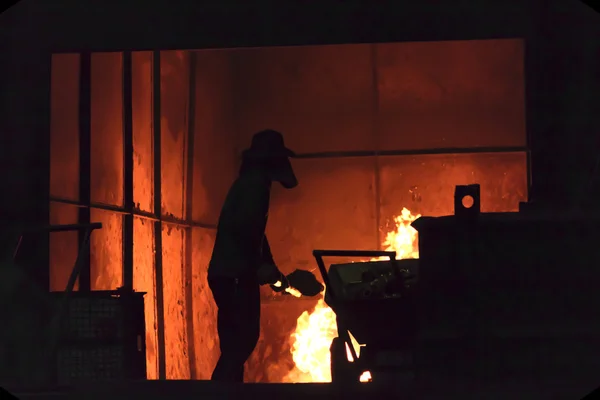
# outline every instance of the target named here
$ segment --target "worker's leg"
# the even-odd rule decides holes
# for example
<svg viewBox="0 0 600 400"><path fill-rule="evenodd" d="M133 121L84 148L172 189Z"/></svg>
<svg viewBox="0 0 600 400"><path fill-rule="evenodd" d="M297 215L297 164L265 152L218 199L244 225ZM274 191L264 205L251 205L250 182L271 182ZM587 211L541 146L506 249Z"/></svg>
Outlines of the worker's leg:
<svg viewBox="0 0 600 400"><path fill-rule="evenodd" d="M214 278L208 281L218 308L217 328L220 342L221 355L212 375L212 380L235 382L243 382L244 364L253 351L258 340L260 329L260 295L259 286L256 281L249 279L242 279L237 282L233 279L225 278Z"/></svg>

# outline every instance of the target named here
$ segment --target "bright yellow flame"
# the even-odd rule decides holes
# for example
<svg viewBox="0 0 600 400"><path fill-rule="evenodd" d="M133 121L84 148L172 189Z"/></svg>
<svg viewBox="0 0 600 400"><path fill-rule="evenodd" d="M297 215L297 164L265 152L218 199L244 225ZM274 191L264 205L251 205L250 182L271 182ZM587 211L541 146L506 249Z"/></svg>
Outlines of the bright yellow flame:
<svg viewBox="0 0 600 400"><path fill-rule="evenodd" d="M330 363L330 346L333 339L338 336L335 314L325 303L321 297L312 312L305 312L298 318L296 330L291 335L291 351L295 367L284 380L292 382L331 382ZM421 215L413 215L408 209L403 208L399 216L394 218L396 229L387 233L383 246L386 251L396 251L396 259L418 258L418 232L409 225ZM360 382L367 382L371 380L371 374L368 370L360 376ZM360 346L351 335L351 340L356 353L360 355ZM348 348L347 350L348 361L353 361Z"/></svg>
<svg viewBox="0 0 600 400"><path fill-rule="evenodd" d="M372 378L370 371L366 371L362 373L359 379L361 383L362 382L369 382L373 379Z"/></svg>
<svg viewBox="0 0 600 400"><path fill-rule="evenodd" d="M285 291L295 297L299 297L298 298L302 296L302 293L296 289L291 287L289 287L285 289ZM278 281L274 283L273 286L277 287L281 287L282 286L282 282L280 281Z"/></svg>

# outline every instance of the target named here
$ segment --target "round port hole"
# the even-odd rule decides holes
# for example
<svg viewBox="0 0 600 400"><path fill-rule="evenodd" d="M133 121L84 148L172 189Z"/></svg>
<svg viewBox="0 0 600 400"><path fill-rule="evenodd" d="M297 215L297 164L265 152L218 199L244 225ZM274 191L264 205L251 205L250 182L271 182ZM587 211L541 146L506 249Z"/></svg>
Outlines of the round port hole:
<svg viewBox="0 0 600 400"><path fill-rule="evenodd" d="M462 204L464 208L469 209L474 206L474 199L471 195L467 195L462 198Z"/></svg>

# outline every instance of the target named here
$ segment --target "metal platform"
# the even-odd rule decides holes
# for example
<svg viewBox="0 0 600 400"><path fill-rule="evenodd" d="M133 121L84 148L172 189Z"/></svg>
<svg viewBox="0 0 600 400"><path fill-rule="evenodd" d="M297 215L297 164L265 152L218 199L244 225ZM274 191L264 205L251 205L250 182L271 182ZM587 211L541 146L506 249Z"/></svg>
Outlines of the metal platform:
<svg viewBox="0 0 600 400"><path fill-rule="evenodd" d="M485 399L562 400L569 400L582 398L596 387L593 377L587 378L539 381L528 381L512 379L483 382L444 379L439 377L432 377L425 381L408 386L397 385L393 387L378 386L373 383L350 387L341 385L323 384L248 384L228 385L205 381L148 381L123 384L109 384L76 388L55 393L15 393L19 399L28 400L107 399L116 400L136 398L151 399L170 399L174 397L193 400L225 399L284 398L288 400L347 398L366 398L425 399Z"/></svg>

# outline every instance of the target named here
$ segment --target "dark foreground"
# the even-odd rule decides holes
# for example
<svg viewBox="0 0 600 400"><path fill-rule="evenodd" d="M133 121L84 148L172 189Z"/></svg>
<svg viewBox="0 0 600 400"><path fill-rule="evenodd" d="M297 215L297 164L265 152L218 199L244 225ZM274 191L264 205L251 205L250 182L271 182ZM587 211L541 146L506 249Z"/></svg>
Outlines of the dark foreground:
<svg viewBox="0 0 600 400"><path fill-rule="evenodd" d="M57 400L62 399L107 399L114 400L138 398L146 400L155 399L256 399L307 400L343 398L418 399L492 399L557 400L561 399L570 400L581 399L598 385L593 377L576 379L554 379L550 381L521 381L512 379L505 382L491 381L467 381L436 379L432 377L425 382L384 387L373 384L363 384L358 387L341 387L330 384L254 384L226 385L205 381L149 381L120 384L115 383L67 389L50 393L14 393L21 399Z"/></svg>

